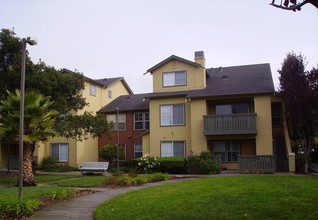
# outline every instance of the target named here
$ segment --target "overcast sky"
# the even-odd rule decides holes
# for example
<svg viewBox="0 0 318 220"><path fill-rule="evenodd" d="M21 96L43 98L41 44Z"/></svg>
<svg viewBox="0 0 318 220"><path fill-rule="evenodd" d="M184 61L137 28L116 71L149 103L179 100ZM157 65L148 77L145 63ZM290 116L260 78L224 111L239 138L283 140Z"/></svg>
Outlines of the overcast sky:
<svg viewBox="0 0 318 220"><path fill-rule="evenodd" d="M270 6L271 0L130 0L0 0L0 27L13 29L19 38L30 36L36 37L38 41L38 46L28 46L29 54L33 62L37 63L40 59L49 65L58 69L65 68L82 72L85 76L95 79L123 76L131 88L135 93L152 92L152 78L150 74L142 75L151 67L173 54L192 61L194 60L194 52L204 50L207 68L262 63L270 63L275 85L278 88L278 75L277 70L281 68L281 64L287 53L292 51L305 56L308 63L307 68L310 69L318 64L318 10L310 5L305 5L300 12L284 11Z"/></svg>

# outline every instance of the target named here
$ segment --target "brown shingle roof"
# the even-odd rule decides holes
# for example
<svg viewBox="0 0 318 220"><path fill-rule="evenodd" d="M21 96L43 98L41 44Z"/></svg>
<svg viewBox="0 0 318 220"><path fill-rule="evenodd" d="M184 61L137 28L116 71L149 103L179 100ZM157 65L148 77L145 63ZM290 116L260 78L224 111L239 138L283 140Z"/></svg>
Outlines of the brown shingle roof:
<svg viewBox="0 0 318 220"><path fill-rule="evenodd" d="M99 112L115 112L118 107L121 111L138 110L149 110L149 99L159 98L174 97L197 98L209 98L221 96L242 95L248 95L267 94L274 93L275 91L269 63L259 64L214 68L206 69L206 81L207 85L205 89L183 91L152 93L148 93L132 95L120 96L112 102L101 109Z"/></svg>
<svg viewBox="0 0 318 220"><path fill-rule="evenodd" d="M145 98L148 94L144 93L146 94L125 95L120 96L110 103L99 110L98 112L103 113L107 113L107 112L111 113L112 112L116 112L116 110L118 107L119 111L127 111L136 110L134 111L141 110L149 110L149 99L145 99Z"/></svg>
<svg viewBox="0 0 318 220"><path fill-rule="evenodd" d="M272 93L276 92L275 91L269 63L260 64L226 67L214 68L206 69L207 79L207 85L205 89L201 90L194 90L188 93L188 97L211 97L215 96L236 95L249 94Z"/></svg>

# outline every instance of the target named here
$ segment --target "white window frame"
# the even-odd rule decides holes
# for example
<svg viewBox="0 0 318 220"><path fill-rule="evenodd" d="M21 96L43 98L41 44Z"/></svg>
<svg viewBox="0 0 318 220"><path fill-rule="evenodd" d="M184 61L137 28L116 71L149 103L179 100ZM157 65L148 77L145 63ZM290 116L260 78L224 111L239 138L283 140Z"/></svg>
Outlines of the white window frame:
<svg viewBox="0 0 318 220"><path fill-rule="evenodd" d="M148 130L149 128L149 112L138 112L134 113L134 130ZM136 123L142 123L142 128L136 128ZM136 116L139 115L141 115L141 120L136 120Z"/></svg>
<svg viewBox="0 0 318 220"><path fill-rule="evenodd" d="M90 86L90 95L95 96L96 96L96 85L91 83Z"/></svg>
<svg viewBox="0 0 318 220"><path fill-rule="evenodd" d="M185 124L185 105L183 104L170 104L166 105L160 105L160 125L163 126L184 126ZM181 116L176 111L178 106L182 106L182 112L181 114L182 120L180 123L175 120L176 115L177 116Z"/></svg>
<svg viewBox="0 0 318 220"><path fill-rule="evenodd" d="M50 157L55 159L59 162L69 162L69 144L67 143L51 143L50 156ZM53 155L53 147L54 147L57 146L58 148L58 158L55 158ZM66 152L67 150L66 154L67 154L65 158L65 159L61 159L61 157L63 158L63 149L60 148L65 147L66 147Z"/></svg>
<svg viewBox="0 0 318 220"><path fill-rule="evenodd" d="M108 98L112 99L112 91L110 89L108 92Z"/></svg>
<svg viewBox="0 0 318 220"><path fill-rule="evenodd" d="M173 148L177 147L176 144L178 144L182 143L183 145L183 153L182 157L185 157L186 147L186 142L184 141L162 141L160 144L160 153L161 157L168 157L181 156L179 155L175 155L175 149Z"/></svg>
<svg viewBox="0 0 318 220"><path fill-rule="evenodd" d="M143 153L142 148L142 144L134 144L134 158L139 158L143 156L142 151ZM136 153L140 154L140 156L136 156Z"/></svg>
<svg viewBox="0 0 318 220"><path fill-rule="evenodd" d="M125 131L126 129L126 113L119 113L118 123L119 125L119 131ZM117 114L108 114L106 117L107 122L109 123L113 123L113 126L112 131L117 131Z"/></svg>
<svg viewBox="0 0 318 220"><path fill-rule="evenodd" d="M187 72L185 71L178 71L174 72L165 72L162 74L163 86L164 87L181 86L185 86L187 83ZM182 82L178 82L178 77L179 77L182 76Z"/></svg>

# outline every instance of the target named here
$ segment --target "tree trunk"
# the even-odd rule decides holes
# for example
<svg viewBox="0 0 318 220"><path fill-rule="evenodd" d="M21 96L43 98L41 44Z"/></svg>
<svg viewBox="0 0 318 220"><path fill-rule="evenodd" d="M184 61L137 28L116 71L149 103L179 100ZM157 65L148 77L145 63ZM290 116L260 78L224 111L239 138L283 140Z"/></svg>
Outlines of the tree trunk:
<svg viewBox="0 0 318 220"><path fill-rule="evenodd" d="M34 181L34 175L32 169L32 147L30 143L24 143L23 154L23 186L36 186L36 185Z"/></svg>

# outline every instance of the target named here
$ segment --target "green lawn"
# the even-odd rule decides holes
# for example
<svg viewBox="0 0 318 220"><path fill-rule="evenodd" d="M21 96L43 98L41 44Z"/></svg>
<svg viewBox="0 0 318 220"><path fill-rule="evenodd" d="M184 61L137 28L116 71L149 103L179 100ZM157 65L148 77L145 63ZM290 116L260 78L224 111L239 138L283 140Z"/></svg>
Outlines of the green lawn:
<svg viewBox="0 0 318 220"><path fill-rule="evenodd" d="M128 193L118 196L100 205L94 214L97 220L106 219L153 219L240 219L317 219L318 215L318 178L311 177L289 176L245 175L247 176L235 176L208 178L148 188L141 190Z"/></svg>
<svg viewBox="0 0 318 220"><path fill-rule="evenodd" d="M53 182L65 179L74 178L78 178L77 176L65 175L37 175L39 176L35 176L34 180L36 183L40 183ZM15 176L13 177L4 178L0 179L0 184L7 185L14 185L18 183L18 177Z"/></svg>

